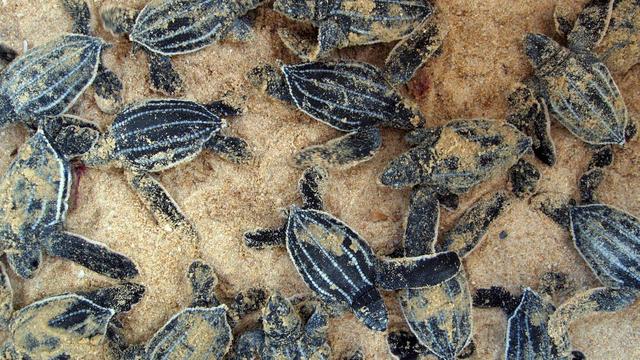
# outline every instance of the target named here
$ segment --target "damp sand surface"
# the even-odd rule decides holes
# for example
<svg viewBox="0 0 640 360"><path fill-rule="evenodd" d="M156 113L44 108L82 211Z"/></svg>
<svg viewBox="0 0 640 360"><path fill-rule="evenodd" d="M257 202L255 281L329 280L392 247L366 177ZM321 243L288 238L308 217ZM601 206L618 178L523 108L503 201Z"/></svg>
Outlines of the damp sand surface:
<svg viewBox="0 0 640 360"><path fill-rule="evenodd" d="M259 227L274 227L283 223L280 210L297 201L296 182L302 172L291 165L296 150L334 138L340 133L251 88L244 75L256 64L281 59L289 64L297 61L278 40L276 29L291 23L263 6L256 11L256 38L244 44L224 42L192 54L174 58L175 69L184 77L185 98L203 102L225 98L245 104L246 114L230 121L228 133L248 139L257 157L248 165L234 165L208 153L157 176L201 233L201 255L215 270L220 280L219 293L226 299L253 286L279 290L286 295L309 293L284 249L253 251L243 245L242 232ZM552 15L555 1L436 1L450 27L442 54L422 68L403 91L416 100L432 127L457 118L505 118L507 110L506 95L515 84L532 72L520 47L525 32L553 33ZM197 250L187 237L161 230L129 187L121 170L77 170L77 184L66 224L67 229L100 242L131 257L142 271L137 281L148 287L144 300L122 319L129 342L144 342L175 313L190 304L191 296L185 273ZM573 246L568 234L539 212L525 199L516 199L492 225L480 246L463 261L472 288L500 285L517 292L524 286L538 287L540 274L549 271L566 272L573 290L595 287L599 284ZM331 172L325 201L327 209L358 231L378 254L389 254L399 245L410 192L387 189L376 181L388 161L408 148L399 131L383 130L383 148L373 159L348 170ZM588 317L571 325L572 345L591 359L640 358L640 301L623 312ZM71 29L71 23L57 0L5 0L0 3L0 39L19 49L40 45ZM13 278L17 308L49 295L108 285L110 281L68 261L46 257L40 271L29 281ZM640 143L636 141L615 150L615 164L608 169L600 193L601 200L640 217L640 175ZM576 196L576 184L590 157L587 147L554 122L551 132L558 148L558 164L551 169L528 156L542 171L540 191L554 191ZM132 53L129 41L112 37L96 24L98 34L116 45L105 53L106 64L125 82L124 103L162 96L150 90L147 76L148 62L143 52ZM330 322L330 342L337 360L361 347L367 359L388 359L385 334L369 331L350 314ZM507 318L498 310L474 310L474 337L477 349L472 359L501 359ZM441 232L448 230L467 207L484 194L508 187L506 172L462 196L459 211L441 213ZM640 65L615 76L632 116L640 114ZM28 133L17 126L0 131L0 171L4 171ZM392 45L378 45L339 50L335 56L381 64ZM71 112L96 121L104 130L114 117L100 112L89 89ZM390 327L406 328L395 295L389 292L384 297L390 312ZM142 9L145 0L117 2ZM90 1L94 13L104 2Z"/></svg>

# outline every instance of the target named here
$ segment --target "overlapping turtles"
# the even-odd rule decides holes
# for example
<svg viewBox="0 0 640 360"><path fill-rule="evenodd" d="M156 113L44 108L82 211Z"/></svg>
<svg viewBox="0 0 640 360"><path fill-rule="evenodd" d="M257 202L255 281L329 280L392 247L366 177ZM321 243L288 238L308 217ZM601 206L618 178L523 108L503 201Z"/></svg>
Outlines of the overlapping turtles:
<svg viewBox="0 0 640 360"><path fill-rule="evenodd" d="M426 118L394 86L407 82L428 59L437 54L447 31L437 9L426 0L352 2L348 1L276 0L272 7L289 18L318 26L317 41L286 29L278 29L284 45L305 62L293 65L259 65L246 76L252 84L315 119L346 133L340 138L301 150L295 157L295 166L306 168L298 185L303 205L289 207L284 226L245 233L247 246L261 248L285 245L295 268L314 294L302 300L272 293L263 309L260 324L237 337L234 347L232 328L239 318L262 307L266 293L255 289L225 306L214 294L217 280L210 266L195 260L187 272L193 291L193 304L172 317L149 341L134 346L125 342L117 316L140 301L145 287L128 282L106 289L65 294L47 298L14 312L11 287L3 268L0 274L0 323L10 331L2 353L7 358L70 358L94 353L107 342L115 359L203 358L328 359L333 356L327 336L327 319L349 308L370 330L388 330L387 310L378 288L397 292L410 332L394 328L387 336L391 354L405 360L429 353L441 359L461 358L473 352L471 306L500 306L509 314L505 359L566 359L572 354L567 330L571 321L594 312L615 312L634 302L640 290L640 220L623 211L597 201L596 190L615 154L612 145L622 146L635 136L636 127L609 70L625 72L639 60L640 5L630 0L591 0L574 20L568 7L559 4L554 15L558 33L566 38L566 48L543 34L527 34L523 46L535 73L508 97L513 109L506 122L486 119L454 120L443 126L425 128ZM240 109L220 101L204 104L178 99L151 99L131 104L120 111L122 84L100 61L106 42L91 35L90 8L81 0L61 0L74 22L72 33L20 55L0 44L0 127L20 122L34 131L0 180L0 245L11 268L22 278L31 278L40 265L43 253L69 259L101 274L120 280L134 278L139 270L129 258L63 229L71 180L70 161L77 157L90 166L112 166L123 168L131 185L161 226L184 230L197 241L198 233L160 183L150 175L168 169L210 150L238 164L253 158L248 144L242 139L220 134L227 117L241 115ZM528 288L518 297L498 287L472 292L460 261L475 248L512 199L506 192L490 193L464 212L455 226L438 240L440 206L456 209L459 196L500 173L508 172L514 194L520 197L534 195L541 172L524 158L531 150L545 165L555 165L557 155L550 134L550 115L594 150L593 159L579 183L581 205L560 195L536 195L538 208L570 232L576 248L604 286L579 292L556 309L549 298L558 284L545 286L538 292ZM197 51L224 39L247 40L252 32L247 14L265 1L153 0L140 11L108 5L101 10L102 25L116 35L128 33L130 41L147 53L152 88L168 94L178 94L184 86L169 57ZM380 176L381 184L395 188L413 187L400 257L377 256L357 231L323 209L322 188L328 176L323 167L346 168L372 158L381 146L380 126L412 130L405 138L414 147L391 162ZM347 46L398 41L381 69L362 62L325 60L333 50ZM107 113L119 113L104 134L94 124L66 114L90 85L94 85L96 104Z"/></svg>

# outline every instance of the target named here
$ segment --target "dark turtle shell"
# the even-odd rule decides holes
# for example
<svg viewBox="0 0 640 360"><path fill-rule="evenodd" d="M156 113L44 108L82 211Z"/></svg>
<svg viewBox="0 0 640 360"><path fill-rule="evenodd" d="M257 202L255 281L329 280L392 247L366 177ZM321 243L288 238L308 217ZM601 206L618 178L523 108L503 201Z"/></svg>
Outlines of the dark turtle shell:
<svg viewBox="0 0 640 360"><path fill-rule="evenodd" d="M58 116L67 111L84 91L93 81L97 74L101 53L105 44L100 38L76 34L69 34L43 45L33 48L12 62L0 75L0 107L3 111L0 115L0 123L19 120L30 121L35 128L36 120L42 116Z"/></svg>
<svg viewBox="0 0 640 360"><path fill-rule="evenodd" d="M122 162L124 166L134 169L153 172L163 170L177 165L182 162L188 161L198 155L207 141L220 130L224 121L201 105L191 101L177 100L148 100L129 107L118 115L111 126L110 135L114 143L112 157Z"/></svg>
<svg viewBox="0 0 640 360"><path fill-rule="evenodd" d="M640 220L622 211L603 204L570 207L571 232L576 247L593 271L603 284L612 287L624 287L640 289Z"/></svg>
<svg viewBox="0 0 640 360"><path fill-rule="evenodd" d="M302 111L317 120L342 131L348 132L372 126L385 126L403 129L412 129L425 123L422 117L403 101L401 97L386 81L378 69L369 64L357 62L339 62L333 63L315 62L295 65L283 65L281 69L284 75L292 101Z"/></svg>
<svg viewBox="0 0 640 360"><path fill-rule="evenodd" d="M530 149L531 139L509 124L490 120L461 120L453 121L441 127L419 131L409 135L411 141L420 144L392 161L382 175L380 180L383 184L397 188L422 184L445 189L455 193L461 193L491 177L499 170L508 168L513 165Z"/></svg>
<svg viewBox="0 0 640 360"><path fill-rule="evenodd" d="M365 241L344 223L327 213L311 209L303 210L293 206L290 211L286 233L286 245L293 262L306 284L326 302L348 304L357 316L369 327L375 330L383 331L387 325L387 312L379 292L375 287L375 260L373 252Z"/></svg>
<svg viewBox="0 0 640 360"><path fill-rule="evenodd" d="M152 52L167 56L182 54L197 51L222 39L228 32L237 19L258 6L263 0L169 0L153 0L146 5L137 18L130 36L130 40L143 46Z"/></svg>
<svg viewBox="0 0 640 360"><path fill-rule="evenodd" d="M104 340L108 325L115 313L114 310L102 307L81 296L73 294L67 294L48 298L32 304L18 311L15 315L9 328L11 345L16 352L28 358L38 359L89 358L97 357L98 345Z"/></svg>
<svg viewBox="0 0 640 360"><path fill-rule="evenodd" d="M146 346L146 359L154 360L179 359L221 359L229 350L232 339L231 328L228 323L226 306L222 305L212 308L188 308L173 316L153 337Z"/></svg>

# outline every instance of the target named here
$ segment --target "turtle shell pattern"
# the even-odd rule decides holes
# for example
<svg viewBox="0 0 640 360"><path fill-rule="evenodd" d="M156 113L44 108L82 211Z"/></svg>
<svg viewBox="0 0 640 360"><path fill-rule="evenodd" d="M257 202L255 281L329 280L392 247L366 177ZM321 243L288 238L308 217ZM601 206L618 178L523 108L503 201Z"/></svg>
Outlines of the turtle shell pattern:
<svg viewBox="0 0 640 360"><path fill-rule="evenodd" d="M111 126L110 134L113 147L113 158L120 160L124 165L133 169L151 172L161 171L177 165L182 162L188 161L198 155L207 141L222 128L224 121L201 105L191 101L177 100L149 100L129 107L118 115Z"/></svg>
<svg viewBox="0 0 640 360"><path fill-rule="evenodd" d="M260 4L262 0L171 0L153 0L148 3L139 14L136 20L130 36L131 41L140 44L152 52L167 56L189 53L199 50L222 39L228 32L235 20Z"/></svg>
<svg viewBox="0 0 640 360"><path fill-rule="evenodd" d="M400 96L386 81L378 69L369 64L357 62L338 62L334 63L316 62L294 65L283 65L281 69L284 75L290 95L295 105L303 112L315 119L339 130L349 132L363 128L381 125L404 129L412 129L422 123L422 119L414 113L410 107L405 104Z"/></svg>
<svg viewBox="0 0 640 360"><path fill-rule="evenodd" d="M413 0L399 1L377 0L362 1L356 0L341 0L334 3L322 20L333 20L343 28L348 37L348 45L361 45L398 40L403 38L412 32L428 17L433 13L433 9L428 0Z"/></svg>
<svg viewBox="0 0 640 360"><path fill-rule="evenodd" d="M37 118L41 116L57 116L66 112L93 81L96 76L102 50L105 44L100 38L76 34L68 34L41 46L35 47L11 63L0 75L0 108L12 111L15 118Z"/></svg>
<svg viewBox="0 0 640 360"><path fill-rule="evenodd" d="M80 296L73 294L68 294L48 298L32 304L18 311L9 327L11 343L16 351L31 358L81 358L93 353L97 357L95 347L103 341L109 321L116 314L114 310L102 307Z"/></svg>

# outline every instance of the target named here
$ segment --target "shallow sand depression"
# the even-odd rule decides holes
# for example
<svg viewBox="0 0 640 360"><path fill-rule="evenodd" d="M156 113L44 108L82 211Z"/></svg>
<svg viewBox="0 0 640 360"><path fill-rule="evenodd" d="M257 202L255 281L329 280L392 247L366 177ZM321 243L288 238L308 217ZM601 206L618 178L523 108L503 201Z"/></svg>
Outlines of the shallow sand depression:
<svg viewBox="0 0 640 360"><path fill-rule="evenodd" d="M255 251L243 246L242 232L259 227L275 227L281 223L281 209L297 201L296 182L302 171L291 166L293 155L298 149L333 138L341 134L251 87L244 75L259 62L297 62L277 38L276 29L290 22L268 9L269 3L256 11L255 38L246 43L222 42L190 55L177 56L172 61L185 82L184 98L206 102L226 97L244 104L247 113L229 121L228 133L247 139L256 155L253 163L237 166L208 153L157 176L201 234L200 255L189 239L163 231L145 209L119 169L87 169L80 178L76 199L68 214L66 228L130 256L142 271L136 281L148 287L143 301L122 318L129 342L145 342L162 324L191 301L185 271L196 255L213 266L220 280L219 293L225 299L251 287L280 290L286 295L309 293L284 249ZM506 95L515 83L532 72L521 50L521 40L527 31L554 35L552 15L555 1L450 1L436 1L450 27L441 55L427 63L402 91L415 100L433 127L458 118L506 118ZM569 234L539 212L525 199L516 199L490 229L484 240L464 263L472 288L500 285L519 292L524 287L538 288L540 274L549 271L566 272L573 290L587 289L599 284L573 246ZM362 235L378 254L389 254L399 245L410 192L387 189L376 180L388 161L406 149L400 131L383 130L383 149L371 160L348 170L330 172L325 207ZM623 312L589 317L571 325L572 345L589 359L640 358L640 301ZM17 49L40 45L71 29L71 22L57 0L4 0L0 5L0 39ZM27 282L11 275L18 308L49 295L107 285L110 281L68 261L47 257L36 276ZM558 150L558 164L551 169L527 155L543 174L539 190L576 195L577 180L591 158L587 147L554 121L551 131ZM609 168L599 194L602 201L640 217L640 209L639 142L635 140L623 148L616 148L614 165ZM115 45L104 55L107 65L125 82L124 103L161 96L149 90L146 55L132 52L129 41L112 37L94 20L96 33ZM388 359L386 334L368 330L350 314L330 321L330 343L337 360L360 348L368 359ZM477 348L471 359L502 358L507 317L498 310L474 309L474 338ZM505 173L463 195L457 212L442 211L441 231L450 228L463 211L481 195L509 187ZM614 75L633 118L640 112L640 65L626 73ZM22 127L12 126L0 131L0 171L4 171L28 134ZM334 57L357 59L381 65L391 45L378 45L339 50ZM99 111L90 88L70 112L94 120L105 130L114 118ZM393 293L385 293L392 328L407 328ZM146 0L117 2L141 9ZM94 18L103 1L90 1Z"/></svg>

